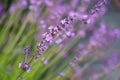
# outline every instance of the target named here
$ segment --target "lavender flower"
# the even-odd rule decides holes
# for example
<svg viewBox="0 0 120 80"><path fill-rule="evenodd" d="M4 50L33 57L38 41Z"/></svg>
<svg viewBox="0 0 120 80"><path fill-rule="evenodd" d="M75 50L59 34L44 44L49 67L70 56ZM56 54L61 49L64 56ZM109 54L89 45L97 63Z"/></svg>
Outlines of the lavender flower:
<svg viewBox="0 0 120 80"><path fill-rule="evenodd" d="M88 15L86 15L86 17L81 20L86 24L93 23L95 18L100 17L100 15L103 15L106 11L105 7L106 1L107 0L100 0L102 1L98 1L92 9L90 10Z"/></svg>
<svg viewBox="0 0 120 80"><path fill-rule="evenodd" d="M53 42L53 38L57 35L57 36L61 36L58 34L62 32L64 33L68 36L67 37L73 36L73 34L70 27L70 29L68 29L68 25L72 23L73 21L73 19L69 17L70 18L66 18L63 20L61 20L60 25L59 23L56 27L52 26L51 26L48 28L49 30L50 31L43 34L43 39L40 44L37 45L37 48L39 52L42 52L47 48L49 44ZM39 54L35 53L37 57L37 55ZM71 35L71 33L72 33L72 34ZM33 53L33 55L34 55L34 54Z"/></svg>
<svg viewBox="0 0 120 80"><path fill-rule="evenodd" d="M19 62L19 69L20 67L23 71L30 72L30 68L29 64L25 62L21 62L20 64Z"/></svg>
<svg viewBox="0 0 120 80"><path fill-rule="evenodd" d="M60 77L64 77L66 75L62 72L60 72L59 75Z"/></svg>
<svg viewBox="0 0 120 80"><path fill-rule="evenodd" d="M9 12L12 14L16 12L17 8L15 3L12 3L9 9Z"/></svg>
<svg viewBox="0 0 120 80"><path fill-rule="evenodd" d="M48 63L48 60L43 57L41 60L41 62L45 65L49 64Z"/></svg>
<svg viewBox="0 0 120 80"><path fill-rule="evenodd" d="M17 3L18 8L25 9L26 9L27 5L27 0L19 0L18 5Z"/></svg>
<svg viewBox="0 0 120 80"><path fill-rule="evenodd" d="M24 60L26 61L27 60L30 53L30 46L26 46L24 50Z"/></svg>
<svg viewBox="0 0 120 80"><path fill-rule="evenodd" d="M80 49L79 53L75 55L70 63L69 62L70 67L76 63L79 62L80 58L82 58L84 56L90 55L88 54L94 52L95 49L99 49L104 48L106 49L106 46L104 45L108 45L108 46L114 42L115 40L120 39L116 36L118 35L120 32L117 32L118 33L118 34L115 34L114 34L114 31L115 31L115 33L116 33L116 31L117 30L111 30L107 29L106 28L106 27L104 23L101 23L101 24L100 28L96 29L95 30L90 38L88 43L86 44L88 45L84 44L85 45L87 46L84 46L84 48ZM112 31L112 36L111 34ZM119 31L118 29L117 31Z"/></svg>
<svg viewBox="0 0 120 80"><path fill-rule="evenodd" d="M58 44L62 42L62 39L60 38L56 40L55 43L56 44Z"/></svg>
<svg viewBox="0 0 120 80"><path fill-rule="evenodd" d="M118 63L118 59L116 54L115 53L113 54L108 57L107 64L108 67L106 68L113 69L114 69L115 65Z"/></svg>
<svg viewBox="0 0 120 80"><path fill-rule="evenodd" d="M30 72L30 66L27 62L28 57L30 53L30 47L28 46L26 46L24 50L24 61L19 63L19 68L23 69L21 70L23 71Z"/></svg>
<svg viewBox="0 0 120 80"><path fill-rule="evenodd" d="M29 72L30 70L30 64L32 61L33 60L38 58L47 50L50 45L60 44L62 42L67 38L69 38L73 37L77 35L77 37L86 38L87 35L88 39L87 42L81 44L85 46L79 47L78 48L78 52L69 63L69 66L76 72L80 74L81 74L82 70L81 67L78 66L79 64L83 59L85 57L93 55L95 52L96 51L102 49L100 48L105 48L106 50L106 46L104 45L111 44L115 41L115 40L120 38L120 30L112 30L107 28L104 22L103 21L100 25L100 27L94 27L95 22L97 19L98 18L106 12L106 6L105 8L106 2L106 0L104 0L98 1L92 9L90 9L89 13L86 13L87 9L86 3L87 4L92 0L83 0L81 8L79 8L83 10L76 9L79 11L78 13L74 11L71 10L71 11L68 10L71 8L75 9L74 8L76 3L77 5L78 0L75 1L73 5L71 4L70 8L68 8L68 6L65 6L65 8L62 13L62 11L61 11L64 7L63 8L59 6L57 8L59 9L56 9L54 8L53 7L53 2L51 1L46 1L48 0L43 1L43 0L38 3L37 4L38 0L30 0L30 4L29 9L34 12L33 13L37 14L37 17L35 17L38 22L37 26L38 25L43 27L45 32L48 24L47 23L51 24L53 23L49 23L49 20L50 19L55 19L54 15L58 16L60 17L58 18L63 18L59 16L65 13L67 9L68 13L67 14L71 16L69 17L59 21L59 23L55 26L49 26L47 32L43 33L41 42L36 45L36 50L33 54L32 58L29 63L26 61L28 58L30 48L28 46L25 50L24 58L25 58L23 62L19 63L19 68L20 68L24 71ZM39 13L39 7L45 5L45 11L46 9L47 8L51 10L51 13L54 13L55 14L46 14L47 17L44 17L40 14L35 11L38 11ZM74 26L73 25L74 21L79 20L80 23L80 21L84 24L81 24L79 29L75 31L79 34L75 34ZM112 62L114 65L114 60L116 65L116 60L113 56L113 62L110 60L108 61L108 65L113 67ZM45 65L47 65L48 64L48 60L43 57L41 60L41 62ZM94 74L92 78L96 79L98 78L98 74ZM63 77L65 76L63 72L59 73L59 76ZM52 11L51 9L52 7L53 9L53 12ZM55 12L55 10L59 10L57 11ZM51 22L53 22L54 21L50 21ZM86 63L85 67L87 65ZM77 68L76 66L77 63ZM45 4L42 4L43 3ZM41 19L38 19L39 18Z"/></svg>
<svg viewBox="0 0 120 80"><path fill-rule="evenodd" d="M93 15L98 12L102 9L103 6L104 8L104 4L105 5L107 0L101 0L97 2L95 6L91 9L89 13L91 14L89 15Z"/></svg>
<svg viewBox="0 0 120 80"><path fill-rule="evenodd" d="M4 5L0 4L0 17L3 13L3 6Z"/></svg>

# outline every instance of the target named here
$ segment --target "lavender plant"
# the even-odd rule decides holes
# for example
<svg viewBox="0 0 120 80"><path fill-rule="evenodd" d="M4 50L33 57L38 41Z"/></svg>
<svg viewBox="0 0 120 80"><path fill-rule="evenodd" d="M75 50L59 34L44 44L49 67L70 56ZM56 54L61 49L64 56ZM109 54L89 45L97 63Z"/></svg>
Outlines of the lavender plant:
<svg viewBox="0 0 120 80"><path fill-rule="evenodd" d="M120 68L119 59L119 49L120 31L119 27L116 28L114 24L115 21L109 22L106 17L110 14L109 7L111 3L110 0L20 0L16 1L11 1L8 6L5 7L4 4L0 4L0 18L1 16L0 25L0 32L1 36L0 43L0 57L2 61L0 63L0 80L12 80L16 79L21 80L21 79L30 80L60 80L113 80L119 80L119 72ZM118 14L117 18L120 15ZM119 18L118 21L119 24Z"/></svg>

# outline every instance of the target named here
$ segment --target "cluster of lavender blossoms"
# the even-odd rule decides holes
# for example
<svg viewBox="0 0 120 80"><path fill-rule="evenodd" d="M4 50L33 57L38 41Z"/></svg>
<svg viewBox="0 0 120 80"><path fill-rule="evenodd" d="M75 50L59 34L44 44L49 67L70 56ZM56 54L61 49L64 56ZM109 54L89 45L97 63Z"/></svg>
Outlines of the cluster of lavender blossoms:
<svg viewBox="0 0 120 80"><path fill-rule="evenodd" d="M43 40L38 44L37 45L37 49L35 53L33 54L33 58L37 58L42 55L42 54L47 48L54 40L55 35L56 36L60 39L58 41L58 39L54 42L58 44L59 43L62 41L61 37L66 38L66 37L70 37L74 36L74 34L71 28L73 28L68 25L71 25L72 21L73 23L73 18L67 17L69 18L64 18L66 19L62 20L61 21L58 25L54 27L55 26L51 26L47 29L49 29L49 32L44 33L43 36ZM28 63L27 63L23 61L23 62L20 63L19 66L23 71L25 71L29 72L30 68L31 67L27 67L29 66ZM28 56L28 49L26 54L26 50L25 52L25 56ZM46 62L44 62L46 65L47 62L43 59L41 60Z"/></svg>
<svg viewBox="0 0 120 80"><path fill-rule="evenodd" d="M44 52L48 49L50 45L52 45L61 44L65 42L70 42L66 39L68 38L70 39L72 38L79 37L84 39L85 37L89 37L88 41L81 43L72 50L78 51L77 52L77 54L75 54L72 60L68 63L68 67L75 73L81 74L81 76L77 77L79 76L75 77L79 79L77 79L75 80L81 79L82 73L84 70L81 69L81 67L79 67L80 64L84 59L85 58L89 56L93 56L96 57L92 60L97 60L99 56L103 55L101 54L96 54L97 50L101 52L109 48L109 47L115 40L120 39L120 29L108 29L106 26L104 21L102 21L98 27L95 27L95 24L98 19L104 15L107 9L106 10L106 5L109 0L99 0L95 2L97 2L88 12L87 10L88 6L87 6L92 0L82 0L81 3L81 4L77 10L76 7L76 6L79 1L80 0L71 0L70 3L72 5L66 4L62 5L64 6L60 6L63 2L60 0L56 1L48 0L30 0L30 5L27 4L27 0L21 0L20 2L23 6L21 7L25 9L28 5L29 10L32 12L33 17L35 21L30 20L31 22L37 24L38 26L42 26L40 28L41 31L38 30L37 36L39 35L40 37L42 31L42 38L40 42L36 46L37 49L35 51L32 55L32 57L29 62L28 59L28 57L30 53L30 47L27 46L24 51L24 59L23 61L19 63L19 69L20 67L22 71L26 72L30 72L31 67L30 66L32 61L42 56ZM101 71L105 73L108 73L109 70L114 68L118 62L116 56L114 56L113 58L112 56L112 61L109 57L106 61L107 66L106 64L105 66L103 62L101 62L101 68L100 66ZM97 79L99 78L98 74L102 72L98 72L99 73L95 73L91 74L90 80ZM49 64L48 63L48 60L43 57L42 57L41 62L45 65ZM80 24L78 27L77 31L75 27L75 26L78 21ZM58 74L62 77L66 75L62 72L61 72ZM69 16L69 17L62 19L64 16L65 15ZM58 25L55 25L53 24L53 20L54 22ZM52 26L46 27L49 25L54 25L54 26ZM42 12L47 15L44 15L42 14ZM12 11L12 8L9 10ZM45 10L45 11L42 10L46 9ZM88 73L86 72L85 72L86 74ZM58 20L61 19L63 20ZM45 29L48 28L47 30ZM75 10L76 8L76 12Z"/></svg>
<svg viewBox="0 0 120 80"><path fill-rule="evenodd" d="M94 53L96 49L99 50L103 50L104 48L104 50L108 48L115 40L120 39L120 30L117 29L113 30L107 29L104 23L102 22L100 27L93 32L91 37L90 37L88 42L84 44L79 44L81 45L77 48L80 48L78 52L78 54L76 54L73 58L73 60L69 63L70 67L74 64L78 62L79 62L80 59L84 57L82 56L86 57L84 56L93 55L89 53Z"/></svg>

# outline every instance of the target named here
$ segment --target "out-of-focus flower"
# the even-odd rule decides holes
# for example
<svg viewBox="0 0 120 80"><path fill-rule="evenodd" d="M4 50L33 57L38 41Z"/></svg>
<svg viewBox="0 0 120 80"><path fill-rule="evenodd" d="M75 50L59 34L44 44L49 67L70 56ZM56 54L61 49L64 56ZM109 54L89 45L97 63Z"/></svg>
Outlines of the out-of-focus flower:
<svg viewBox="0 0 120 80"><path fill-rule="evenodd" d="M3 8L2 4L0 4L0 12L1 12Z"/></svg>
<svg viewBox="0 0 120 80"><path fill-rule="evenodd" d="M27 0L19 0L18 5L17 3L18 8L25 9L27 8L27 4L28 4Z"/></svg>
<svg viewBox="0 0 120 80"><path fill-rule="evenodd" d="M64 77L66 75L62 72L60 72L59 75L60 77Z"/></svg>
<svg viewBox="0 0 120 80"><path fill-rule="evenodd" d="M43 57L41 60L41 62L45 65L49 64L48 63L48 60Z"/></svg>
<svg viewBox="0 0 120 80"><path fill-rule="evenodd" d="M110 55L110 57L108 59L107 64L109 69L114 69L115 65L118 63L118 59L116 54L114 54Z"/></svg>
<svg viewBox="0 0 120 80"><path fill-rule="evenodd" d="M9 12L12 13L16 12L17 8L15 3L12 3L9 9Z"/></svg>
<svg viewBox="0 0 120 80"><path fill-rule="evenodd" d="M0 4L0 17L3 13L3 6L4 5Z"/></svg>

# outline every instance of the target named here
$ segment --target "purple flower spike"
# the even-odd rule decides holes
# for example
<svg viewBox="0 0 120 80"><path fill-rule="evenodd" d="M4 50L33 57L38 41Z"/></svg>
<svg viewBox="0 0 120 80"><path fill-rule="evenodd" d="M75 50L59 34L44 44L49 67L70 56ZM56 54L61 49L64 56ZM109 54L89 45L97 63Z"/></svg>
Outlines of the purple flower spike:
<svg viewBox="0 0 120 80"><path fill-rule="evenodd" d="M28 63L22 62L20 63L19 64L19 69L20 67L23 71L30 72L30 67Z"/></svg>

